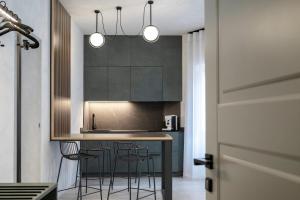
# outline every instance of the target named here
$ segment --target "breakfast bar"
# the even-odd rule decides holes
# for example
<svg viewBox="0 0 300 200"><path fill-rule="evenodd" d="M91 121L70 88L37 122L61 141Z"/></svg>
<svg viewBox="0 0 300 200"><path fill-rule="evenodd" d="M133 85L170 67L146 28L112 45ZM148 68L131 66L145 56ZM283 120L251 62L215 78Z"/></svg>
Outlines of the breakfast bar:
<svg viewBox="0 0 300 200"><path fill-rule="evenodd" d="M172 142L173 138L169 135L164 133L149 133L145 134L141 133L134 133L130 134L71 134L63 136L55 136L50 139L53 141L160 141L162 144L162 172L161 187L162 193L164 200L172 200Z"/></svg>

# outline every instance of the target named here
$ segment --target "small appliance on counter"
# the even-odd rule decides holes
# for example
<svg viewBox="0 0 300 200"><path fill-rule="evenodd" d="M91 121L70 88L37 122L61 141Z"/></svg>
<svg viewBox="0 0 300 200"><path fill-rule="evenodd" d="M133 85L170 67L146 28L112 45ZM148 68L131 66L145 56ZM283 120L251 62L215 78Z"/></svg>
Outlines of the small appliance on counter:
<svg viewBox="0 0 300 200"><path fill-rule="evenodd" d="M161 129L164 131L177 131L178 129L178 119L177 115L166 115L165 118L165 128Z"/></svg>

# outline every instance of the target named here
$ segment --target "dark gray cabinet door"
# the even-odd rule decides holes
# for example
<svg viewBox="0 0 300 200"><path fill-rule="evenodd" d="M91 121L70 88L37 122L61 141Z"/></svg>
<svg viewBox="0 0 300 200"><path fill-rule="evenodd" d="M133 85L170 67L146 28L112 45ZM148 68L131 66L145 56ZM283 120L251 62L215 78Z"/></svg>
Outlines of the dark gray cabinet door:
<svg viewBox="0 0 300 200"><path fill-rule="evenodd" d="M108 66L130 66L130 39L129 37L119 36L110 36L107 42L108 48Z"/></svg>
<svg viewBox="0 0 300 200"><path fill-rule="evenodd" d="M162 92L163 94L162 87L163 89L162 81L163 77L162 76L162 68L160 67L132 67L131 72L131 100L134 101L162 101Z"/></svg>
<svg viewBox="0 0 300 200"><path fill-rule="evenodd" d="M84 65L90 67L104 67L108 66L108 45L110 45L106 43L100 48L93 48L89 43L89 36L86 35L84 38Z"/></svg>
<svg viewBox="0 0 300 200"><path fill-rule="evenodd" d="M164 79L163 86L163 97L164 101L181 101L182 99L182 40L181 36L169 36L167 37L161 37L161 44L163 51L163 58L164 74L163 81Z"/></svg>
<svg viewBox="0 0 300 200"><path fill-rule="evenodd" d="M144 41L142 37L134 37L132 38L131 39L131 50L130 48L131 54L131 66L161 66L162 64L162 52L160 41L158 41L155 43L148 43Z"/></svg>
<svg viewBox="0 0 300 200"><path fill-rule="evenodd" d="M109 100L124 101L130 101L130 88L131 82L130 84L131 71L130 67L109 67L108 70L108 84L109 90L108 88L109 94Z"/></svg>
<svg viewBox="0 0 300 200"><path fill-rule="evenodd" d="M181 68L175 68L170 66L166 66L164 67L163 88L163 100L166 101L181 101L182 99L182 79L181 74L182 76Z"/></svg>
<svg viewBox="0 0 300 200"><path fill-rule="evenodd" d="M84 84L85 82L84 88L85 100L88 101L94 101L107 100L108 98L108 68L106 67L87 67L86 66L85 71Z"/></svg>

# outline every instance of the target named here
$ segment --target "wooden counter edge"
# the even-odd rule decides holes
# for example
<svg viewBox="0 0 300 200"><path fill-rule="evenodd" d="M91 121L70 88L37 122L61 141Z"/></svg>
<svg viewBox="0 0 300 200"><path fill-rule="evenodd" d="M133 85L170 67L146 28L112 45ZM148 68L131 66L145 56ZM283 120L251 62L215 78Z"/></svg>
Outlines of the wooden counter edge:
<svg viewBox="0 0 300 200"><path fill-rule="evenodd" d="M50 141L171 141L174 139L168 134L141 134L135 133L133 134L71 134L67 136L52 137Z"/></svg>

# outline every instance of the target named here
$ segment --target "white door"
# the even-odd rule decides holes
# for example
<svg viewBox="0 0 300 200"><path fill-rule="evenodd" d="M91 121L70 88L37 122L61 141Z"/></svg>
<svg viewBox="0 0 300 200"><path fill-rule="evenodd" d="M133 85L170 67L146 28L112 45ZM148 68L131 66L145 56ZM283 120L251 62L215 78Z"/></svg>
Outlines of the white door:
<svg viewBox="0 0 300 200"><path fill-rule="evenodd" d="M300 200L300 194L300 0L206 0L206 47L207 135L207 152L214 155L215 166L213 170L206 169L207 176L213 179L213 192L207 192L207 200Z"/></svg>

